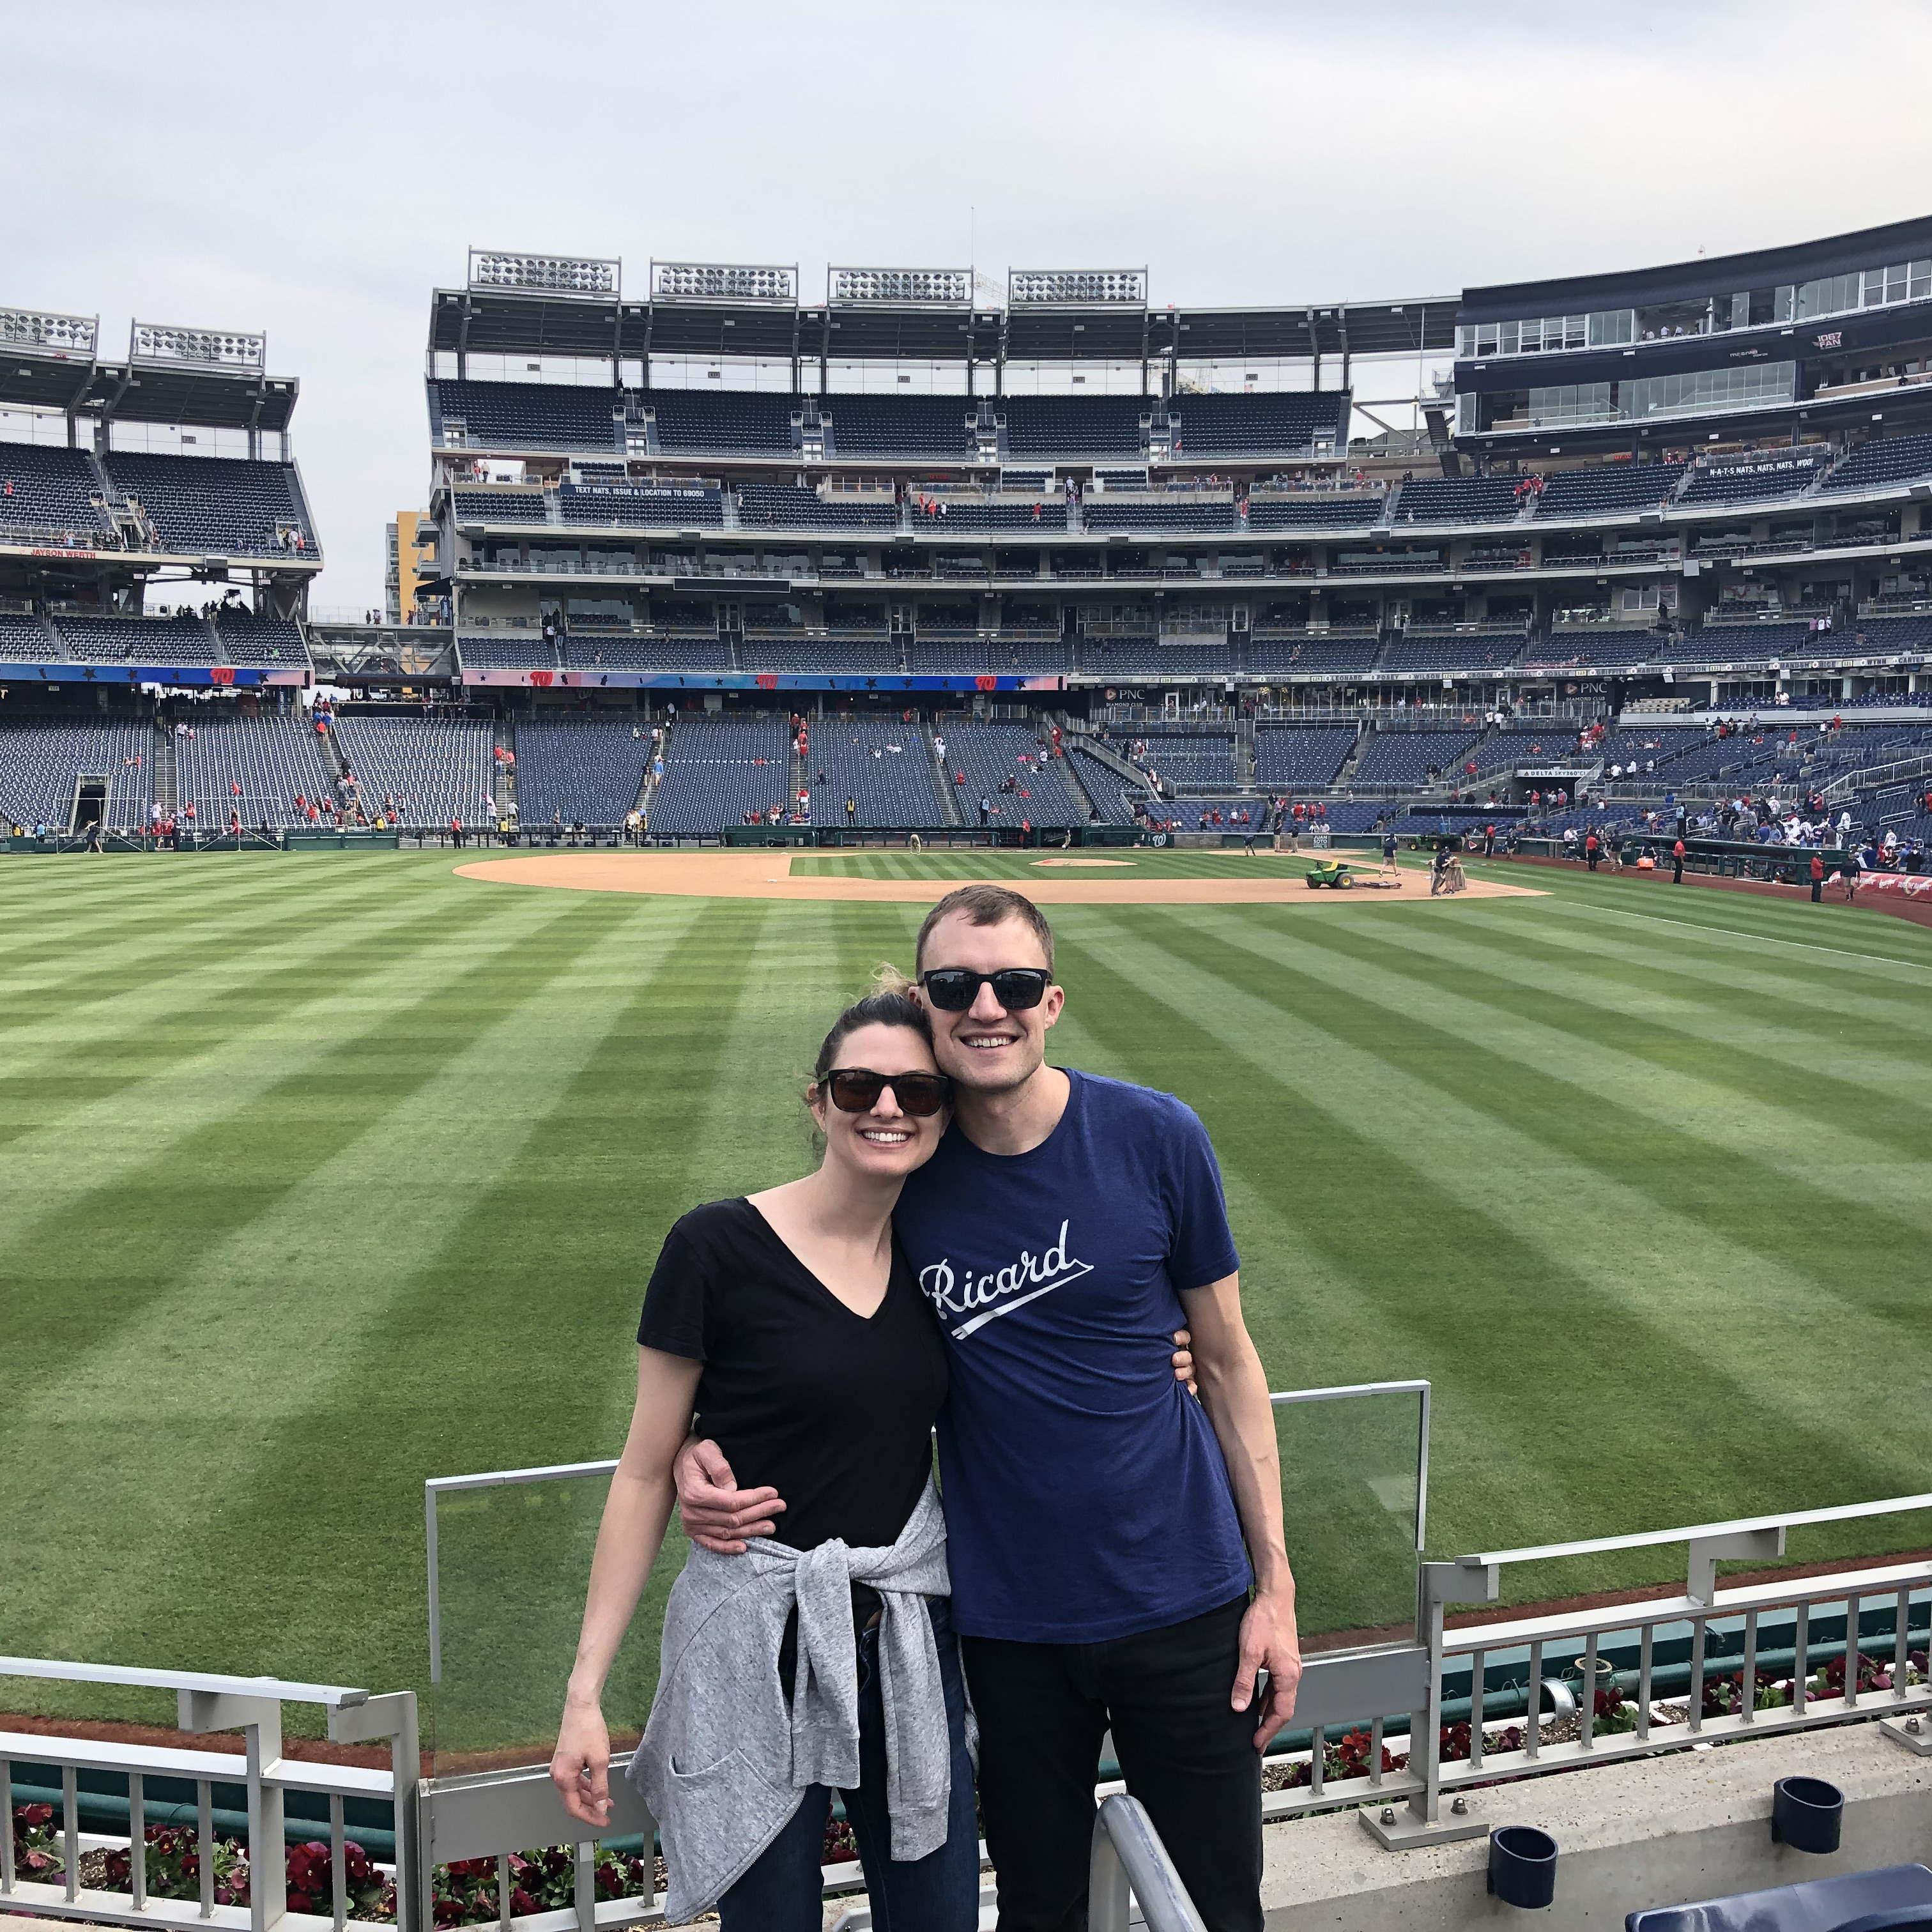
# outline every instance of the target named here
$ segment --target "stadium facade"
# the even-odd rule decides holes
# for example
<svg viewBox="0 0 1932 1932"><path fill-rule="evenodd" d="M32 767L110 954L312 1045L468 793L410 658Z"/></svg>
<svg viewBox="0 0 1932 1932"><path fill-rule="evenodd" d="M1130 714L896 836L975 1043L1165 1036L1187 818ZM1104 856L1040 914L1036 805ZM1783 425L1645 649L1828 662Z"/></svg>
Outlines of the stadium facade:
<svg viewBox="0 0 1932 1932"><path fill-rule="evenodd" d="M1670 740L1640 772L1699 784L1845 778L1862 757L1902 782L1932 714L1932 218L1748 255L1388 302L1206 309L1156 305L1144 269L1013 271L1000 302L970 271L832 267L814 302L793 266L652 262L638 296L615 260L474 250L464 284L432 292L426 368L430 490L415 572L416 625L308 624L307 586L322 560L288 439L296 384L268 377L260 337L136 326L125 362L102 362L86 319L0 310L0 410L35 440L0 443L0 682L113 712L146 691L333 682L374 699L430 688L492 715L553 815L602 822L650 798L646 767L573 727L675 706L711 721L705 766L744 766L653 825L691 836L840 784L814 750L763 749L764 716L832 715L816 742L848 765L860 824L966 824L1022 753L978 730L1031 735L1028 712L1081 732L1100 716L1172 730L1162 792L1232 797L1286 788L1377 805L1407 794L1600 784L1618 748L1581 758L1572 727L1641 712ZM1772 709L1885 718L1822 772L1708 758L1687 721ZM1136 773L1088 761L1037 825L1130 814ZM163 626L144 613L170 580L214 585L227 611ZM912 709L920 730L886 784L865 720ZM1414 430L1387 428L1362 384L1393 374L1412 387ZM59 784L0 794L14 821L59 813ZM507 796L468 749L444 796ZM234 455L186 454L188 426L228 439ZM940 760L934 736L948 716L966 761ZM134 447L160 424L179 439L166 456ZM706 733L686 729L669 754L674 775ZM274 802L274 769L246 788Z"/></svg>

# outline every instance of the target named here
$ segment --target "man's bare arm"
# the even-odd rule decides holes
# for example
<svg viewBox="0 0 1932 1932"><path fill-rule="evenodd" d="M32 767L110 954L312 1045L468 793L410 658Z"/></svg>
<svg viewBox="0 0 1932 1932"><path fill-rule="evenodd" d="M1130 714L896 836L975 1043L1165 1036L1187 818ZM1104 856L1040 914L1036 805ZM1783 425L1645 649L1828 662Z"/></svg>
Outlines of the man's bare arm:
<svg viewBox="0 0 1932 1932"><path fill-rule="evenodd" d="M1292 1717L1301 1667L1294 1606L1295 1587L1285 1546L1276 1442L1265 1375L1241 1315L1238 1275L1231 1275L1182 1296L1192 1334L1200 1397L1222 1448L1256 1580L1256 1592L1243 1621L1239 1666L1231 1696L1236 1709L1250 1708L1257 1673L1265 1668L1269 1677L1267 1705L1256 1730L1256 1748L1264 1749Z"/></svg>
<svg viewBox="0 0 1932 1932"><path fill-rule="evenodd" d="M694 1438L687 1442L676 1458L673 1472L685 1534L700 1546L726 1556L744 1553L747 1538L778 1534L778 1520L787 1507L775 1488L768 1486L741 1491L728 1460L716 1442ZM1172 1364L1176 1378L1192 1390L1196 1388L1190 1330L1177 1330Z"/></svg>

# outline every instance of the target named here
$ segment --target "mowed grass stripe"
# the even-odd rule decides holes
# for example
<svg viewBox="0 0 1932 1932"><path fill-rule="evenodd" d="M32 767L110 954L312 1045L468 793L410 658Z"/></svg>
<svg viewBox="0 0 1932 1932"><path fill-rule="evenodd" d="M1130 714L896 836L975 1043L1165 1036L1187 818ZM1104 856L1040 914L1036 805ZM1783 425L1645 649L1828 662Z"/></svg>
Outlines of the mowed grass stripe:
<svg viewBox="0 0 1932 1932"><path fill-rule="evenodd" d="M9 1042L8 1074L0 1076L0 1144L20 1139L39 1147L38 1138L87 1108L98 1119L104 1102L193 1064L197 1054L230 1048L256 1030L285 1033L292 1007L299 1011L320 997L336 1008L352 988L388 970L401 947L424 945L439 934L474 918L446 899L423 902L406 913L334 931L328 944L311 947L295 942L278 950L292 956L286 963L259 959L253 976L177 976L157 988L154 1000L124 999L115 1005L116 1024L66 1022L44 1028L38 1052L26 1054Z"/></svg>
<svg viewBox="0 0 1932 1932"><path fill-rule="evenodd" d="M1611 1042L1630 1028L1577 1000L1538 1003L1516 989L1500 999L1485 990L1480 975L1418 955L1394 964L1383 938L1325 927L1292 946L1228 919L1203 920L1202 940L1226 944L1320 982L1340 1001L1369 1002L1399 1013L1397 1046L1402 1063L1429 1070L1457 1063L1459 1094L1475 1100L1507 1090L1514 1125L1580 1160L1593 1160L1606 1138L1641 1151L1644 1190L1661 1204L1685 1214L1775 1268L1796 1268L1809 1274L1821 1312L1845 1306L1833 1282L1848 1278L1882 1295L1887 1260L1916 1236L1918 1224L1907 1206L1932 1177L1922 1153L1898 1150L1815 1118L1808 1088L1803 1114L1783 1102L1748 1097L1735 1078L1751 1056L1694 1043L1694 1071L1668 1052L1640 1055ZM1829 1211L1792 1213L1792 1203L1814 1198ZM1721 1168L1724 1185L1711 1188L1712 1168ZM1784 1100L1797 1098L1787 1078Z"/></svg>
<svg viewBox="0 0 1932 1932"><path fill-rule="evenodd" d="M112 1015L127 994L152 991L179 970L199 970L216 962L220 972L245 976L254 958L292 942L309 941L393 896L393 890L373 881L362 892L344 897L323 909L291 904L266 882L233 903L217 919L198 916L186 934L178 920L169 921L164 932L152 937L103 939L25 966L16 961L7 968L8 997L0 1014L0 1039L23 1035L48 1019L77 1025L103 1013Z"/></svg>
<svg viewBox="0 0 1932 1932"><path fill-rule="evenodd" d="M1802 1378L1766 1401L1759 1370L1777 1362L1814 1284L1744 1258L1688 1216L1660 1207L1624 1166L1567 1156L1514 1125L1509 1083L1472 1080L1460 1070L1467 1041L1446 1064L1438 1044L1424 1045L1392 1008L1346 999L1283 973L1265 995L1228 971L1226 952L1200 958L1196 935L1166 914L1149 921L1141 942L1124 928L1112 952L1117 967L1150 1000L1195 1012L1222 1047L1328 1114L1324 1131L1341 1126L1329 1103L1345 1096L1349 1122L1382 1152L1361 1165L1364 1177L1388 1165L1401 1174L1404 1192L1418 1174L1444 1191L1476 1184L1475 1156L1508 1179L1509 1218L1490 1220L1486 1243L1506 1238L1538 1257L1565 1312L1553 1330L1595 1364L1622 1359L1636 1371L1619 1389L1666 1439L1686 1418L1651 1400L1640 1378L1694 1353L1714 1412L1724 1415L1730 1453L1720 1462L1706 1441L1700 1472L1725 1501L1743 1508L1859 1499L1890 1492L1923 1459L1921 1448L1894 1438L1843 1442L1842 1391L1826 1376ZM1837 1479L1857 1485L1850 1495L1786 1495L1792 1471L1835 1466ZM1565 1426L1562 1410L1540 1417L1544 1427ZM1613 1370L1594 1381L1598 1389L1618 1382ZM1513 1366L1538 1373L1533 1358Z"/></svg>
<svg viewBox="0 0 1932 1932"><path fill-rule="evenodd" d="M239 902L254 900L274 885L251 870L249 876L194 894L170 890L160 880L130 881L88 894L76 893L65 882L46 872L25 886L0 892L0 967L10 974L43 963L83 956L104 934L120 940L178 930L183 909L191 909L196 917L220 918ZM286 896L294 881L284 874L279 888Z"/></svg>
<svg viewBox="0 0 1932 1932"><path fill-rule="evenodd" d="M1443 1032L1483 1037L1495 1056L1595 1096L1592 1124L1622 1124L1636 1137L1656 1130L1660 1168L1714 1148L1764 1168L1768 1181L1828 1195L1885 1222L1888 1199L1910 1197L1927 1179L1921 1108L1888 1106L1880 1096L1816 1076L1798 1084L1790 1070L1740 1049L1625 1017L1570 994L1492 975L1454 945L1395 925L1370 934L1331 923L1288 942L1209 912L1201 930L1278 964L1288 960L1340 992L1375 1000ZM1921 1078L1932 1073L1932 1052L1921 1055ZM1748 995L1732 995L1741 1013L1751 1004Z"/></svg>
<svg viewBox="0 0 1932 1932"><path fill-rule="evenodd" d="M63 1057L73 1043L138 1035L186 1010L224 1013L242 1009L251 998L276 998L276 974L288 982L311 980L331 959L351 961L403 935L431 915L465 916L460 896L398 882L361 904L332 917L293 919L260 949L224 949L212 932L207 946L188 949L170 974L136 976L135 982L82 1009L53 1003L52 1010L29 1016L5 1042L9 1064L14 1067ZM479 918L482 909L472 907L466 916Z"/></svg>
<svg viewBox="0 0 1932 1932"><path fill-rule="evenodd" d="M1567 1147L1580 1179L1607 1141L1626 1151L1615 1174L1600 1166L1603 1184L1576 1192L1580 1213L1617 1202L1619 1187L1640 1189L1660 1228L1678 1211L1677 1266L1696 1268L1700 1249L1708 1251L1703 1265L1721 1270L1730 1243L1745 1251L1745 1235L1725 1220L1733 1192L1757 1184L1745 1159L1713 1152L1693 1136L1670 1136L1618 1115L1600 1094L1569 1092L1580 1083L1545 1076L1542 1081L1500 1061L1488 1043L1495 1030L1484 1023L1480 1036L1422 1024L1408 1009L1427 993L1419 982L1397 1012L1336 980L1304 1008L1306 1024L1323 1029L1340 1046L1366 1046L1402 1066L1406 1077L1432 1084L1456 1102L1490 1113L1513 1136L1531 1132L1538 1158L1514 1163L1516 1185L1524 1186L1538 1167L1560 1172L1559 1148ZM1759 1236L1747 1305L1732 1312L1709 1348L1737 1348L1750 1329L1782 1308L1793 1323L1856 1315L1862 1274L1854 1233L1810 1248L1820 1256L1845 1253L1842 1289L1792 1266L1790 1256L1816 1212L1803 1196L1787 1187L1765 1190L1758 1204L1768 1215L1781 1201L1790 1224L1780 1241ZM1173 949L1197 960L1206 942L1192 932ZM1440 1110L1424 1108L1424 1133L1438 1131ZM1891 1252L1881 1218L1874 1258ZM1790 1131L1801 1138L1806 1130L1803 1115L1793 1113ZM1306 966L1283 969L1295 978L1306 975Z"/></svg>
<svg viewBox="0 0 1932 1932"><path fill-rule="evenodd" d="M1737 990L1704 988L1696 1003L1677 996L1625 990L1582 955L1568 970L1556 952L1535 961L1436 928L1425 933L1391 924L1374 937L1435 963L1431 980L1514 1019L1532 1019L1556 1031L1612 1043L1622 1052L1673 1076L1690 1072L1780 1112L1802 1105L1808 1122L1808 1138L1832 1130L1919 1152L1924 1144L1932 1091L1927 1077L1932 1050L1852 1006L1838 1016L1837 1035L1826 1040L1795 1037L1788 1029L1760 1018L1760 1001ZM1306 934L1309 942L1347 951L1343 934L1328 930ZM1779 1137L1789 1133L1789 1119L1781 1120ZM1882 1144L1876 1157L1894 1157Z"/></svg>
<svg viewBox="0 0 1932 1932"><path fill-rule="evenodd" d="M182 1546L170 1512L154 1510L150 1471L171 1463L215 1517L242 1514L260 1470L280 1455L281 1435L357 1353L357 1342L428 1254L473 1210L593 1054L624 1009L612 990L635 982L635 941L644 930L676 930L700 916L696 906L566 920L512 980L497 964L457 988L465 1019L428 1055L388 1052L412 1068L391 1092L371 1091L374 1058L360 1070L356 1123L318 1161L291 1147L280 1180L189 1253L142 1310L123 1312L82 1360L40 1378L0 1425L0 1456L56 1447L71 1467L76 1437L94 1444L86 1520L27 1550L20 1574L27 1644L85 1658L137 1654L152 1662L214 1667L218 1657L196 1609L224 1585L230 1599L220 1640L231 1669L282 1668L275 1658L237 1658L232 1649L240 1602L254 1598L259 1630L272 1639L290 1582L283 1564L260 1563L236 1574L215 1538L196 1562ZM71 1592L89 1571L141 1580L132 1592ZM177 1655L157 1656L155 1619L171 1593ZM208 1366L224 1364L226 1400L208 1409ZM338 1384L337 1424L354 1407L354 1386ZM446 1336L446 1347L461 1348L460 1307ZM412 1185L382 1184L385 1174L410 1177Z"/></svg>
<svg viewBox="0 0 1932 1932"><path fill-rule="evenodd" d="M190 1253L212 1230L244 1221L259 1195L290 1187L358 1132L374 1105L430 1076L482 1024L488 998L514 992L532 973L533 947L546 928L594 932L610 913L567 897L526 909L520 896L479 932L472 916L459 929L361 976L347 988L310 1000L176 1062L129 1090L82 1107L44 1131L15 1142L9 1156L14 1184L0 1222L0 1264L23 1290L0 1307L0 1338L18 1322L33 1321L38 1358L64 1334L81 1346L112 1310L86 1306L62 1291L70 1278L104 1274L143 1296L174 1252Z"/></svg>
<svg viewBox="0 0 1932 1932"><path fill-rule="evenodd" d="M1588 926L1557 920L1514 926L1526 953L1540 948L1550 955L1590 958L1606 971L1621 970L1630 985L1652 985L1662 980L1672 982L1688 998L1726 999L1734 991L1752 993L1766 1015L1801 1034L1832 1035L1846 1007L1915 1034L1932 1037L1932 1004L1919 988L1894 979L1864 983L1850 980L1831 959L1801 953L1712 957L1691 948L1660 952L1656 941L1624 923L1592 920ZM1498 913L1506 909L1490 906L1472 910Z"/></svg>
<svg viewBox="0 0 1932 1932"><path fill-rule="evenodd" d="M1840 970L1911 986L1922 984L1932 964L1916 926L1869 908L1836 908L1821 919L1812 911L1806 894L1795 891L1789 901L1696 886L1670 891L1652 882L1493 861L1474 865L1472 875L1537 888L1564 910L1589 917L1602 928L1621 928L1634 942L1644 926L1675 928L1685 946L1702 945L1759 963L1810 954Z"/></svg>

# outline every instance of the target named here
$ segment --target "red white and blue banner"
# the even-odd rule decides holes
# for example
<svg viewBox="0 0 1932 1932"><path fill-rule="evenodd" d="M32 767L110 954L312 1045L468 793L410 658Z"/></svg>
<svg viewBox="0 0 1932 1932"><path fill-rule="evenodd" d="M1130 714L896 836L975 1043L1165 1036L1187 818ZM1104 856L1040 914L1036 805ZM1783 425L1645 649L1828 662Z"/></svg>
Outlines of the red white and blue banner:
<svg viewBox="0 0 1932 1932"><path fill-rule="evenodd" d="M1010 675L943 676L643 672L622 670L566 670L464 668L461 676L465 686L536 688L659 688L749 691L835 690L858 692L1059 692L1065 682L1058 676L1023 676Z"/></svg>
<svg viewBox="0 0 1932 1932"><path fill-rule="evenodd" d="M0 682L28 682L55 685L158 685L180 687L252 688L269 686L306 686L310 681L308 670L301 667L195 666L176 664L104 664L64 662L45 664L0 662Z"/></svg>

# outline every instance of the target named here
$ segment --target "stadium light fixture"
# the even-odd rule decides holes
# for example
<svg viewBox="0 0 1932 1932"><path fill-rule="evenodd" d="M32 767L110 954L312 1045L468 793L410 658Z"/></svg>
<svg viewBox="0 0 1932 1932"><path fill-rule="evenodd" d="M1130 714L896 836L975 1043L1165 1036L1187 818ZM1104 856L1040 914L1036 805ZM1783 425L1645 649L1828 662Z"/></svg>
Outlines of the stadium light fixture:
<svg viewBox="0 0 1932 1932"><path fill-rule="evenodd" d="M1146 306L1148 272L1141 268L1110 270L1010 270L1008 279L1008 301L1010 308L1037 307Z"/></svg>
<svg viewBox="0 0 1932 1932"><path fill-rule="evenodd" d="M472 288L598 298L616 296L620 292L621 262L615 259L578 257L564 255L472 248L469 252L468 285Z"/></svg>
<svg viewBox="0 0 1932 1932"><path fill-rule="evenodd" d="M260 333L178 326L144 324L136 321L131 324L130 362L151 364L184 364L244 374L260 374L266 368L266 334Z"/></svg>
<svg viewBox="0 0 1932 1932"><path fill-rule="evenodd" d="M866 268L834 266L828 268L828 300L837 304L964 308L972 302L972 271L969 268Z"/></svg>
<svg viewBox="0 0 1932 1932"><path fill-rule="evenodd" d="M14 350L68 359L81 356L92 361L97 352L98 319L14 308L0 308L0 344Z"/></svg>
<svg viewBox="0 0 1932 1932"><path fill-rule="evenodd" d="M651 264L651 288L653 300L698 302L730 302L785 305L796 304L798 274L795 266L655 262Z"/></svg>

